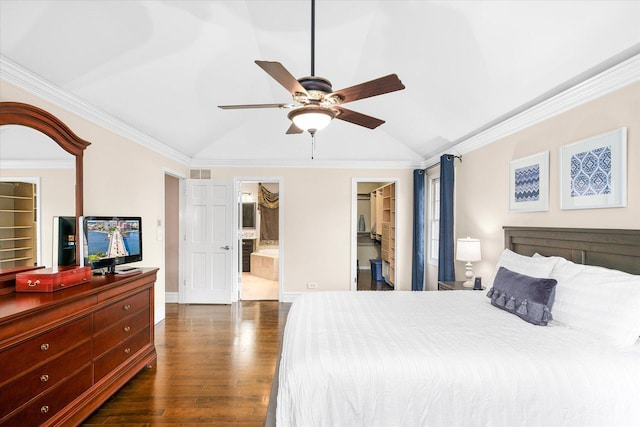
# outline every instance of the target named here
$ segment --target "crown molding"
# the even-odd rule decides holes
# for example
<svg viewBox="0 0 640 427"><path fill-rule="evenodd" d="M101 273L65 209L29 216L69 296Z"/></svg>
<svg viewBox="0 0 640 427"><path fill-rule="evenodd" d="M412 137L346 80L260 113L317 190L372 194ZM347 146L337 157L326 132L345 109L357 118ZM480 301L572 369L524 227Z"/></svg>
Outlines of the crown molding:
<svg viewBox="0 0 640 427"><path fill-rule="evenodd" d="M223 159L199 160L188 157L167 146L158 140L142 132L120 120L98 109L79 98L72 95L22 67L4 56L0 55L0 78L45 100L118 134L190 168L220 167L235 168L249 167L274 168L311 168L390 169L423 168L423 161L371 161L349 160L324 161L320 160L294 160L236 159L227 160Z"/></svg>
<svg viewBox="0 0 640 427"><path fill-rule="evenodd" d="M74 96L26 69L0 54L0 78L43 99L104 128L114 132L138 144L187 166L191 158L169 147L160 141L142 132L128 124L89 104L83 100Z"/></svg>
<svg viewBox="0 0 640 427"><path fill-rule="evenodd" d="M424 163L428 166L438 163L442 154L451 153L462 155L478 149L517 132L629 85L640 81L640 44L622 53L623 59L616 57L597 67L584 73L494 121L483 128L464 137L457 141L447 150L426 159ZM616 63L611 66L610 62Z"/></svg>
<svg viewBox="0 0 640 427"><path fill-rule="evenodd" d="M163 143L116 118L94 107L25 69L0 54L0 78L94 123L190 168L217 167L310 168L389 169L424 168L438 162L441 155L447 153L462 155L475 150L524 129L633 83L640 81L640 43L619 55L534 99L528 103L504 115L454 142L447 150L419 161L411 161L309 160L223 159L201 160L191 158L169 147Z"/></svg>
<svg viewBox="0 0 640 427"><path fill-rule="evenodd" d="M206 160L202 160L194 159L188 167L195 169L212 168L218 167L223 168L286 168L325 169L419 169L424 168L424 161L372 161L350 160L326 160L316 159L310 160L248 159L236 159L222 160L218 159Z"/></svg>

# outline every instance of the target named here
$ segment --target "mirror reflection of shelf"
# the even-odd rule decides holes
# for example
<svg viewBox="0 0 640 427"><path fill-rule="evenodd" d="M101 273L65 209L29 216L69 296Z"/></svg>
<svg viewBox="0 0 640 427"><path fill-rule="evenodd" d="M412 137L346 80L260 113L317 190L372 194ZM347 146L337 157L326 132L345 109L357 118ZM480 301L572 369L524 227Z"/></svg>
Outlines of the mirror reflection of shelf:
<svg viewBox="0 0 640 427"><path fill-rule="evenodd" d="M34 184L26 182L2 181L0 185L0 268L4 268L35 265L36 243L35 239L37 226L35 219L36 205Z"/></svg>

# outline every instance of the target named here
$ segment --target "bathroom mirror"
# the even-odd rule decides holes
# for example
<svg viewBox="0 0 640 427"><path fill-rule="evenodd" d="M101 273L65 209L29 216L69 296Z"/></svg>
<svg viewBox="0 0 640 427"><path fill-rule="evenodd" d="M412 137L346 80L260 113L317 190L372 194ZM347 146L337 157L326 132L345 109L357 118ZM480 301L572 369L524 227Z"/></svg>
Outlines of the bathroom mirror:
<svg viewBox="0 0 640 427"><path fill-rule="evenodd" d="M90 143L78 137L60 120L46 111L32 105L13 102L0 102L0 126L2 126L3 135L14 133L23 133L15 125L30 128L48 137L50 141L54 142L74 159L75 179L75 192L68 184L68 191L74 194L74 212L76 220L83 215L83 152ZM34 147L16 147L16 152L28 150L37 150L38 144L47 139L37 138L38 142L34 142ZM79 246L76 244L76 260L80 259ZM79 240L77 233L78 228L76 223L75 243ZM52 227L52 223L46 224L42 227ZM18 194L16 198L23 198L23 194ZM41 244L53 244L53 242L41 242ZM65 161L61 157L59 161ZM6 132L7 128L11 132ZM0 265L0 274L2 269Z"/></svg>

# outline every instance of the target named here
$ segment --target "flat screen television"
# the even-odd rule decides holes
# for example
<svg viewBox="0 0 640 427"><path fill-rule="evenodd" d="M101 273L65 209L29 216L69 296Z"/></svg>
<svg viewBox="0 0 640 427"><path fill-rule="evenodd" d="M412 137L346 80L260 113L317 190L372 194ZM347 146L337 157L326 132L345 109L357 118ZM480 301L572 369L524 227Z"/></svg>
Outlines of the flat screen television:
<svg viewBox="0 0 640 427"><path fill-rule="evenodd" d="M116 273L116 266L142 261L142 221L140 217L85 216L82 221L83 241L83 255L85 263L94 270L106 269L106 273Z"/></svg>
<svg viewBox="0 0 640 427"><path fill-rule="evenodd" d="M256 212L257 204L254 202L242 202L242 229L256 229Z"/></svg>

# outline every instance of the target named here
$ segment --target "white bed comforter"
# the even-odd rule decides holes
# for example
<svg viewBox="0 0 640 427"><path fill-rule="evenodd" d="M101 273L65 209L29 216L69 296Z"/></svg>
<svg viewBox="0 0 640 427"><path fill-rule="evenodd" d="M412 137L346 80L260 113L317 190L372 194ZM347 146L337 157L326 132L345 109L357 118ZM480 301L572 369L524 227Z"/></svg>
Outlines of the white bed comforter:
<svg viewBox="0 0 640 427"><path fill-rule="evenodd" d="M291 307L286 326L280 366L277 417L277 427L298 426L546 426L640 426L640 343L624 351L606 346L567 327L551 324L546 327L532 325L511 314L491 306L484 292L451 291L445 292L327 292L300 296Z"/></svg>

